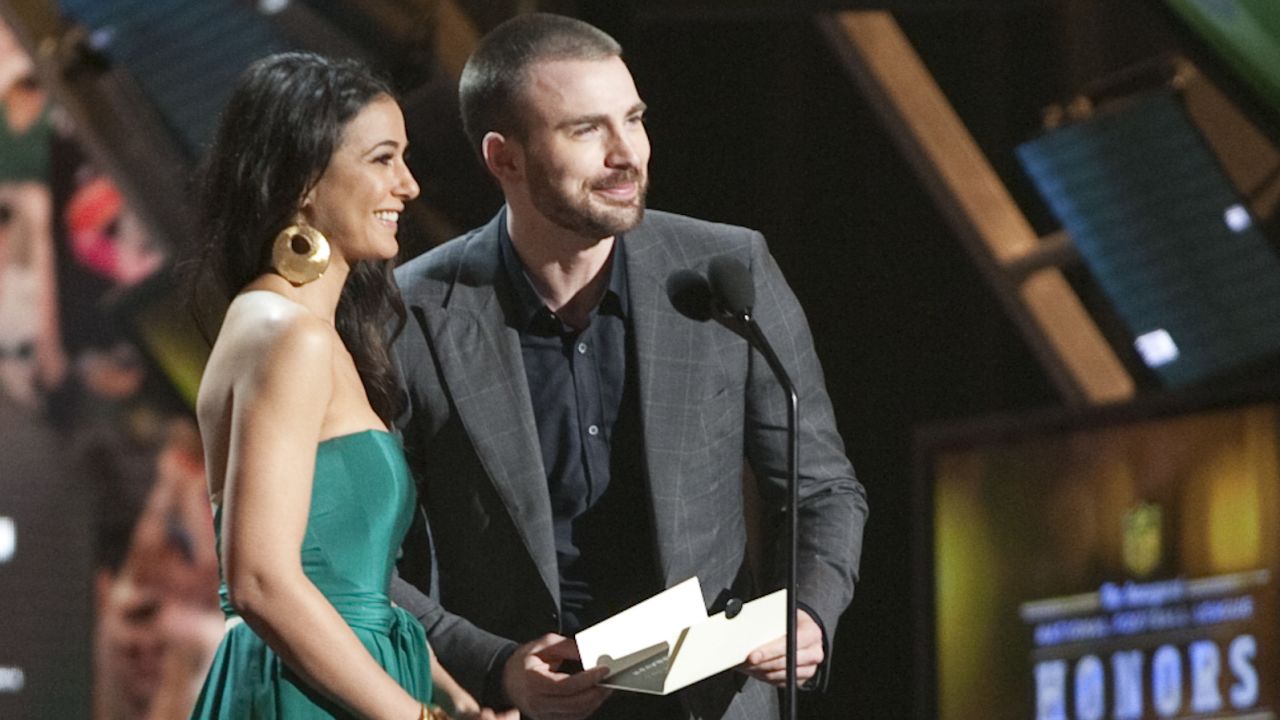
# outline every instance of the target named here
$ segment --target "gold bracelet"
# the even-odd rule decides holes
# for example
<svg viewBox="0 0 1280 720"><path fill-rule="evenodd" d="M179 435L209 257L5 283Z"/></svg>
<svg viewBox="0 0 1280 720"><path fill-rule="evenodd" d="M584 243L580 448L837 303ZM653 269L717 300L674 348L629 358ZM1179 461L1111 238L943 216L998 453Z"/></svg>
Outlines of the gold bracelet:
<svg viewBox="0 0 1280 720"><path fill-rule="evenodd" d="M423 704L419 720L451 720L450 716L443 708L434 705L430 706Z"/></svg>

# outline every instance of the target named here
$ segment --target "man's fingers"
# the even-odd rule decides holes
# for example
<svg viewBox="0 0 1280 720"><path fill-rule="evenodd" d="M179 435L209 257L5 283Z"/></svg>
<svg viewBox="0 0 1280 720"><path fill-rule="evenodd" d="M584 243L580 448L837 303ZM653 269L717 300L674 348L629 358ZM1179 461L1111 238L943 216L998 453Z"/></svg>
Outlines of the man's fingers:
<svg viewBox="0 0 1280 720"><path fill-rule="evenodd" d="M758 666L768 661L785 656L786 649L785 636L784 637L766 644L752 651L748 656L746 664L752 666Z"/></svg>
<svg viewBox="0 0 1280 720"><path fill-rule="evenodd" d="M531 715L542 720L581 720L591 715L611 694L611 689L600 687L598 683L608 675L608 668L600 667L574 674L559 673L546 667L532 670L527 686L529 692L527 708ZM501 717L496 720L515 720L515 718Z"/></svg>
<svg viewBox="0 0 1280 720"><path fill-rule="evenodd" d="M602 666L558 678L553 687L546 694L564 696L569 696L597 689L604 690L607 697L609 688L599 688L599 683L605 679L609 673L608 668Z"/></svg>
<svg viewBox="0 0 1280 720"><path fill-rule="evenodd" d="M532 714L541 720L580 720L589 716L604 703L611 693L609 689L596 686L572 695L539 698L533 703Z"/></svg>
<svg viewBox="0 0 1280 720"><path fill-rule="evenodd" d="M527 643L520 648L526 655L537 655L541 658L545 652L557 652L556 648L566 642L574 645L574 652L576 657L576 643L572 643L569 639L561 635L553 633L549 633Z"/></svg>
<svg viewBox="0 0 1280 720"><path fill-rule="evenodd" d="M764 651L754 651L743 668L749 672L769 672L777 670L785 671L786 661L785 647L779 649L778 654L766 656ZM817 643L807 646L797 647L797 667L809 665L815 666L821 663L825 657L821 643ZM760 657L753 663L758 653Z"/></svg>
<svg viewBox="0 0 1280 720"><path fill-rule="evenodd" d="M816 645L819 650L819 656L816 662L821 662L822 633L820 628L804 610L797 610L796 621L797 655L799 663L804 662L803 655L806 648L811 648ZM786 636L784 635L761 646L750 653L745 664L752 667L758 667L780 658L785 658L786 650Z"/></svg>
<svg viewBox="0 0 1280 720"><path fill-rule="evenodd" d="M786 683L786 673L784 668L783 670L764 673L750 673L753 677L773 685L781 687ZM797 684L802 685L810 679L816 674L816 666L797 666Z"/></svg>
<svg viewBox="0 0 1280 720"><path fill-rule="evenodd" d="M557 635L549 634L539 640L546 640L546 643L532 649L532 653L551 664L567 660L579 660L580 656L576 643L573 639Z"/></svg>
<svg viewBox="0 0 1280 720"><path fill-rule="evenodd" d="M532 672L553 682L558 682L569 676L556 669L562 660L567 659L565 645L572 646L572 657L576 657L576 644L571 639L555 634L547 634L522 646L517 652L520 664L527 672Z"/></svg>

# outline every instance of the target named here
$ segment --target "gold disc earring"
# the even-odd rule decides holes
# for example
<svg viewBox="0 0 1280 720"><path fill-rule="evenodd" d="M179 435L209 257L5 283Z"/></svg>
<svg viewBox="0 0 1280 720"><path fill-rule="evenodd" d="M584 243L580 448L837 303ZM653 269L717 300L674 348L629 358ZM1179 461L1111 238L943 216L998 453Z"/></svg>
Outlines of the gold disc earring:
<svg viewBox="0 0 1280 720"><path fill-rule="evenodd" d="M274 238L272 249L272 266L276 272L295 286L299 286L313 281L322 276L328 266L330 257L330 247L326 238L318 230L299 219L296 223L285 228Z"/></svg>

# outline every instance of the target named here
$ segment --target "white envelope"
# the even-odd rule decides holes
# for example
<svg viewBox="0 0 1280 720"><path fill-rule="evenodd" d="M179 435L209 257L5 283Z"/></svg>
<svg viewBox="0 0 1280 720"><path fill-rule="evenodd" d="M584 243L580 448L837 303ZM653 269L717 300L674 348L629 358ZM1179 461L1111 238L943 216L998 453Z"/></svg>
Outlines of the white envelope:
<svg viewBox="0 0 1280 720"><path fill-rule="evenodd" d="M695 576L577 634L575 638L584 668L589 669L602 665L609 667L612 674L601 684L614 688L652 694L665 695L742 663L751 650L785 635L786 593L781 590L745 604L733 619L726 618L723 612L707 618L699 581Z"/></svg>

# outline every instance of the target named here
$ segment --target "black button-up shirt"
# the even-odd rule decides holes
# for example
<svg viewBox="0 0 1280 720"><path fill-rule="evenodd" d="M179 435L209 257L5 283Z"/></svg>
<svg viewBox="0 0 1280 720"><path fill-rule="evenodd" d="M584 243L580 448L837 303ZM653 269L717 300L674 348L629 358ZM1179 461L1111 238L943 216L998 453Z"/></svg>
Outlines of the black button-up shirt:
<svg viewBox="0 0 1280 720"><path fill-rule="evenodd" d="M584 329L568 326L547 307L533 287L503 224L500 243L503 265L513 293L513 323L519 334L551 504L560 577L561 632L570 634L606 618L656 592L650 512L646 493L630 335L624 241L617 237L610 262L608 287Z"/></svg>

